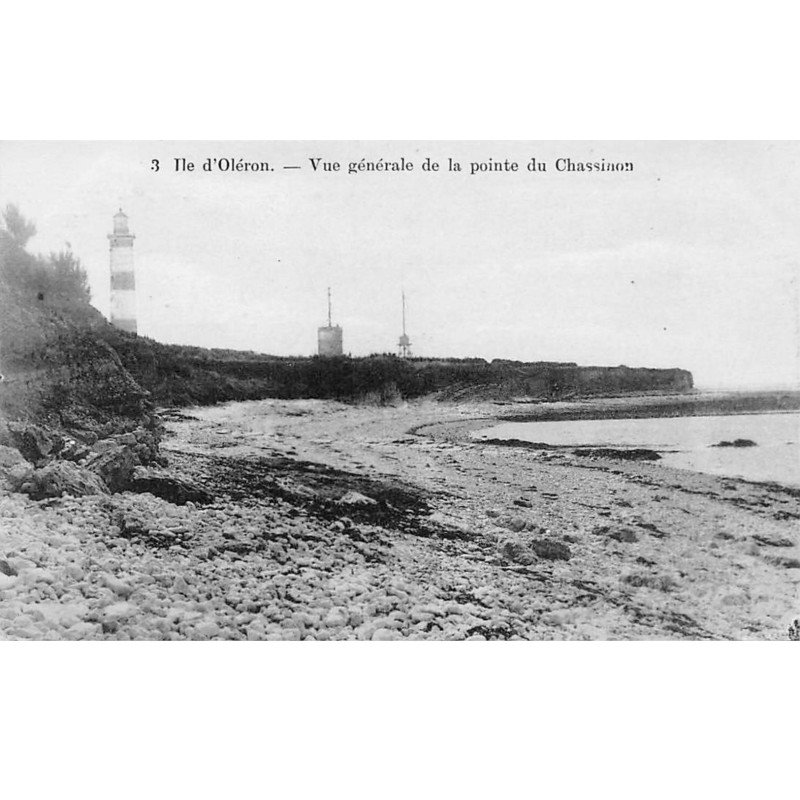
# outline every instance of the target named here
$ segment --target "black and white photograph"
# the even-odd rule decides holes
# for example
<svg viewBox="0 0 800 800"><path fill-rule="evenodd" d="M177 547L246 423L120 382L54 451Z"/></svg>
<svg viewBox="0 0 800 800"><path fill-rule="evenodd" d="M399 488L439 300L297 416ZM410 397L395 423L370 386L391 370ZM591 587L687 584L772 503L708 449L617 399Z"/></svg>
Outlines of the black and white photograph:
<svg viewBox="0 0 800 800"><path fill-rule="evenodd" d="M0 144L0 414L0 637L13 640L282 641L796 640L800 638L800 377L797 274L800 144L781 141L5 141Z"/></svg>
<svg viewBox="0 0 800 800"><path fill-rule="evenodd" d="M796 795L796 687L800 655L800 119L796 113L797 26L788 3L515 2L193 3L30 0L4 6L0 21L0 632L2 792L11 798L369 800L779 798Z"/></svg>

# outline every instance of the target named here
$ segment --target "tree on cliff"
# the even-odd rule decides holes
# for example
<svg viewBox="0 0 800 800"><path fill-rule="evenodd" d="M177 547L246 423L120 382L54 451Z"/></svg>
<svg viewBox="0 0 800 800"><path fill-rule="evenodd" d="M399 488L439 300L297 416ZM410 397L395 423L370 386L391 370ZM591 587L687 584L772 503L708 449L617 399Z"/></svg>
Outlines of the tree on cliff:
<svg viewBox="0 0 800 800"><path fill-rule="evenodd" d="M17 206L8 203L3 213L4 231L18 247L24 249L27 243L36 233L36 227L34 223L28 220L22 215Z"/></svg>
<svg viewBox="0 0 800 800"><path fill-rule="evenodd" d="M75 257L70 248L57 253L51 252L49 258L52 290L61 295L68 295L81 300L89 301L91 296L86 273L83 269L79 258Z"/></svg>
<svg viewBox="0 0 800 800"><path fill-rule="evenodd" d="M31 255L25 248L29 240L36 232L35 224L24 217L15 205L9 203L3 212L0 227L0 273L11 288L36 298L41 302L66 302L76 304L88 303L90 296L87 274L69 248L57 253L51 252L48 257Z"/></svg>

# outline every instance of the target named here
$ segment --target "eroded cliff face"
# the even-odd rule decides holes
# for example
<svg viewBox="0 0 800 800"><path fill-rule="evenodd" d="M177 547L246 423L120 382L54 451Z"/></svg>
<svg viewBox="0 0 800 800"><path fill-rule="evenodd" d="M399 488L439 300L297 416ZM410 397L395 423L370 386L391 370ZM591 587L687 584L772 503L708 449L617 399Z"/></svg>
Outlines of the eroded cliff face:
<svg viewBox="0 0 800 800"><path fill-rule="evenodd" d="M148 392L140 386L125 367L115 350L98 336L98 330L106 324L98 312L87 304L63 303L29 295L0 277L0 372L5 376L0 386L0 412L7 419L32 421L68 431L79 436L101 435L124 431L148 422L153 406Z"/></svg>
<svg viewBox="0 0 800 800"><path fill-rule="evenodd" d="M152 473L166 463L158 451L163 429L149 393L132 376L113 347L102 336L110 327L84 296L47 293L0 265L0 419L0 490L24 493L37 500L69 494L75 496L130 490L168 493L171 497L189 497L180 481ZM18 259L27 254L17 249Z"/></svg>
<svg viewBox="0 0 800 800"><path fill-rule="evenodd" d="M447 401L534 399L561 399L570 397L691 391L692 374L682 369L659 369L616 367L585 367L563 363L494 361L490 363L480 359L422 359L404 360L387 354L360 358L284 358L165 345L142 338L131 340L120 337L113 345L137 381L162 405L210 404L224 401L268 398L311 398L380 403L432 395Z"/></svg>

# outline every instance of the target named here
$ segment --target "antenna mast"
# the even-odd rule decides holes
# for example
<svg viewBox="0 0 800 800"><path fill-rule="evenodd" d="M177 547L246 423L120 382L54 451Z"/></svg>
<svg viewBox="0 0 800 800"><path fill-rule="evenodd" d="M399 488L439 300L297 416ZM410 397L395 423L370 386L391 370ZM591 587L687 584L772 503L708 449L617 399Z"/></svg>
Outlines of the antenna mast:
<svg viewBox="0 0 800 800"><path fill-rule="evenodd" d="M411 356L410 339L406 331L406 302L404 290L402 290L402 334L398 341L399 355L403 358L407 358Z"/></svg>
<svg viewBox="0 0 800 800"><path fill-rule="evenodd" d="M329 286L327 290L328 302L328 328L332 327L331 303L331 290Z"/></svg>

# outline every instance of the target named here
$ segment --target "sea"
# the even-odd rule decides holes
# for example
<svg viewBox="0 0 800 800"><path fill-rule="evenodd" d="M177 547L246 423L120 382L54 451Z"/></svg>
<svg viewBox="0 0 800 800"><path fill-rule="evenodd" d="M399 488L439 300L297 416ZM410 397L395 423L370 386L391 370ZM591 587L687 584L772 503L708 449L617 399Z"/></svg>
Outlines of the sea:
<svg viewBox="0 0 800 800"><path fill-rule="evenodd" d="M794 411L730 415L530 422L507 422L472 433L474 438L516 439L559 446L609 447L618 449L644 448L656 451L663 457L659 463L678 468L760 482L771 482L793 487L800 487L800 413ZM757 443L750 447L715 447L719 442L746 439Z"/></svg>

